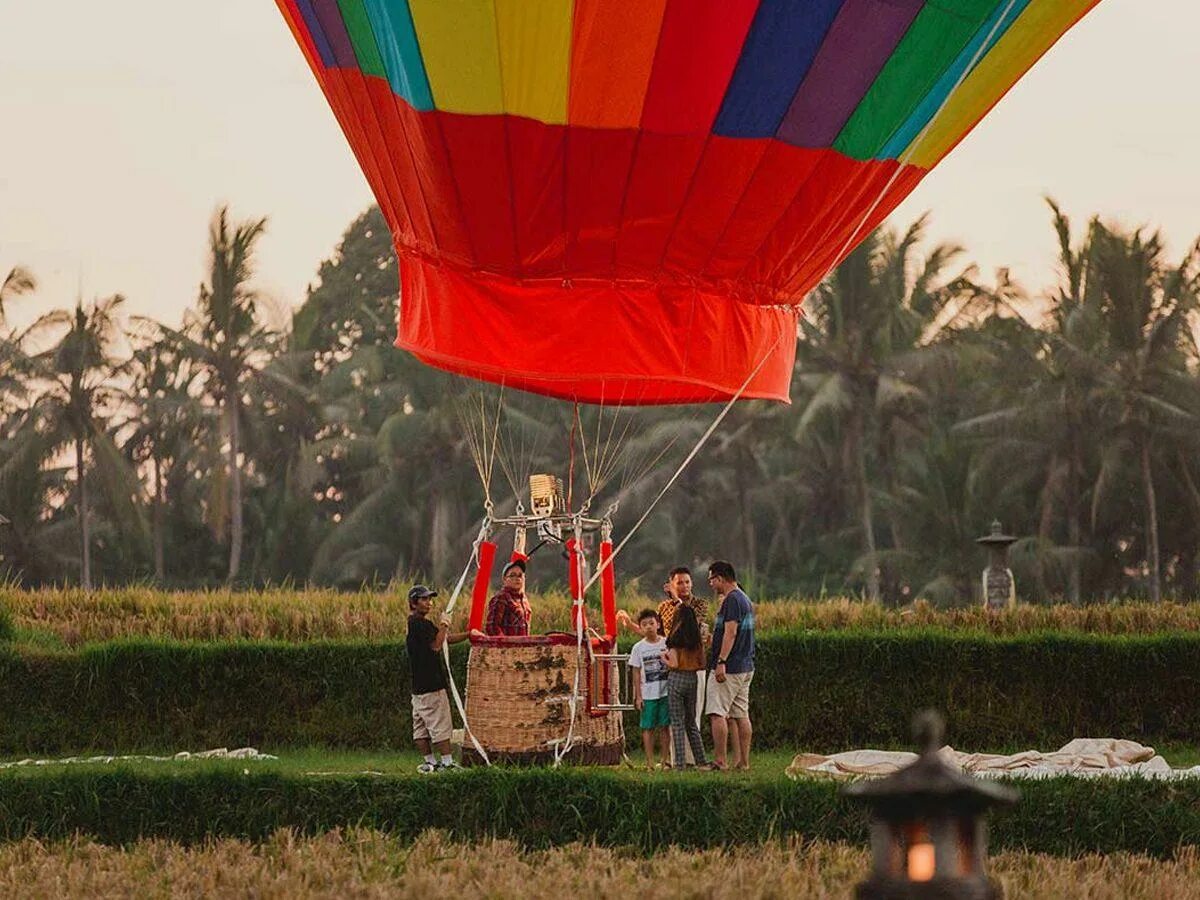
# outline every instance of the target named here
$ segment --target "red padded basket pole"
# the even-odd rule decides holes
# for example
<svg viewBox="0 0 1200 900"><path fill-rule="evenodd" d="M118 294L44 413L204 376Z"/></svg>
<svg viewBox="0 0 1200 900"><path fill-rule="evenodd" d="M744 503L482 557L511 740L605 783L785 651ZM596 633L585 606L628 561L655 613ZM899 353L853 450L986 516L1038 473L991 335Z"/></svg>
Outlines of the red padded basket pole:
<svg viewBox="0 0 1200 900"><path fill-rule="evenodd" d="M602 615L606 636L614 642L617 634L617 622L615 592L615 570L612 562L613 552L613 544L611 540L601 541L599 558L602 569L601 574L601 599Z"/></svg>
<svg viewBox="0 0 1200 900"><path fill-rule="evenodd" d="M581 549L574 538L570 538L566 542L569 570L569 585L570 595L573 601L579 599L581 595L583 585L581 569ZM577 619L581 614L583 618L582 625L585 632L587 628L586 611L582 606L578 606L572 603L571 627L574 632L579 626Z"/></svg>
<svg viewBox="0 0 1200 900"><path fill-rule="evenodd" d="M491 573L497 549L495 542L485 541L480 544L477 571L473 588L471 610L468 625L469 629L482 629L484 620L485 609L488 599Z"/></svg>

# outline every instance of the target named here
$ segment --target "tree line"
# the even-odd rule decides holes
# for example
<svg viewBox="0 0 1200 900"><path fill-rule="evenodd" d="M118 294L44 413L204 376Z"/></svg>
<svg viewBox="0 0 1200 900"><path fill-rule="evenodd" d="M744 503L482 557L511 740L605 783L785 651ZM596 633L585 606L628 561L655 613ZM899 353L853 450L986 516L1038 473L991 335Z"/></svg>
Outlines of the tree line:
<svg viewBox="0 0 1200 900"><path fill-rule="evenodd" d="M1081 230L1051 201L1047 237L1058 249L1058 278L1047 289L1029 293L1001 270L986 283L958 245L928 245L924 217L901 232L885 226L859 246L806 303L789 405L741 402L646 522L619 562L622 577L655 586L666 564L729 557L757 590L810 595L854 593L897 606L922 597L943 606L972 602L984 556L974 542L995 518L1019 538L1010 555L1022 598L1035 602L1196 596L1200 549L1200 355L1197 345L1200 245L1172 260L1160 232L1090 219ZM443 583L459 572L480 522L486 494L477 472L494 474L486 499L511 509L530 471L553 471L577 492L609 479L596 504L617 498L616 527L630 527L716 413L712 406L596 410L476 385L426 366L392 346L399 276L383 216L374 207L352 223L286 326L275 326L254 281L254 252L267 220L238 221L223 207L209 225L207 275L179 326L122 314L122 297L100 298L48 313L20 331L8 323L6 311L37 294L36 274L14 266L0 286L0 517L0 579L25 585L148 582L165 586L315 584L351 587L419 576ZM545 565L534 580L563 580L563 566Z"/></svg>

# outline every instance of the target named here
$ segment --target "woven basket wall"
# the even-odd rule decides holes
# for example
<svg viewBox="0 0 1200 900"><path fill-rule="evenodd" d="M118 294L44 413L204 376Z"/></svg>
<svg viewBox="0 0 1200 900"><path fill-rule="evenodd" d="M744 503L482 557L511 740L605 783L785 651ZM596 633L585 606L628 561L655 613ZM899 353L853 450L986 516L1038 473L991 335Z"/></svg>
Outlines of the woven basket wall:
<svg viewBox="0 0 1200 900"><path fill-rule="evenodd" d="M522 641L492 642L472 646L469 657L466 694L467 717L470 729L493 761L537 763L552 759L555 742L565 739L571 719L569 701L575 678L577 653L574 644L552 643L536 637ZM618 711L595 717L588 713L588 659L584 653L573 733L573 748L566 758L579 762L614 765L621 761L624 743L621 715ZM469 763L477 761L469 739L464 742L464 760Z"/></svg>

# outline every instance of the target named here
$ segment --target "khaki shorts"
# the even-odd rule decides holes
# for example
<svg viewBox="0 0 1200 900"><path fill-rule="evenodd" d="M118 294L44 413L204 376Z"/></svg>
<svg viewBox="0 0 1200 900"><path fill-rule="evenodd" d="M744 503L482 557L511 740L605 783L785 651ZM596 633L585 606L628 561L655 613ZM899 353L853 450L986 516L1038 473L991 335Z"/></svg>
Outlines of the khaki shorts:
<svg viewBox="0 0 1200 900"><path fill-rule="evenodd" d="M737 719L749 719L749 704L750 686L754 671L746 673L727 674L724 682L717 682L715 672L708 673L706 694L707 695L705 714Z"/></svg>
<svg viewBox="0 0 1200 900"><path fill-rule="evenodd" d="M450 705L447 691L444 689L428 693L412 695L413 740L428 738L435 744L450 740L453 731Z"/></svg>

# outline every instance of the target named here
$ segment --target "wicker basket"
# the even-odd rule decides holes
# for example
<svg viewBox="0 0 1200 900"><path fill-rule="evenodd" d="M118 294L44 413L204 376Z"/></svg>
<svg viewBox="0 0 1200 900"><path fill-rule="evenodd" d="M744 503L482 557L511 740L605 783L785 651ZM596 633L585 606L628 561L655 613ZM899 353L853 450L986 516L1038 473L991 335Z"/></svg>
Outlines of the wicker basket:
<svg viewBox="0 0 1200 900"><path fill-rule="evenodd" d="M566 738L571 719L569 700L576 676L577 654L575 637L566 633L535 636L473 639L469 658L466 693L466 709L469 728L493 762L536 764L552 761L555 747ZM614 765L620 762L625 748L621 712L594 713L589 706L589 693L592 689L587 652L585 647L574 723L572 747L563 759L585 764ZM468 737L463 746L464 765L481 762ZM608 643L594 642L595 652L610 652Z"/></svg>

